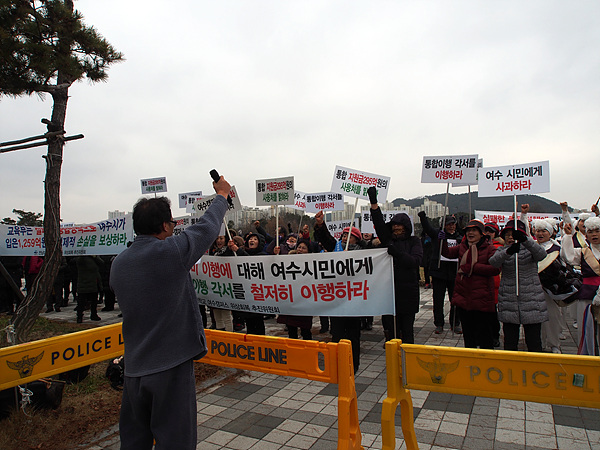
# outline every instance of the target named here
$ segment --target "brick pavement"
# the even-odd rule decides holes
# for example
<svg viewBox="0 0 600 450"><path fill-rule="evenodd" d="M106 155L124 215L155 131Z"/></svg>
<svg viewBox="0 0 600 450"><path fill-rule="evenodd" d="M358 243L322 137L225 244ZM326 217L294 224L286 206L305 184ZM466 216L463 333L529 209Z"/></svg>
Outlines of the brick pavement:
<svg viewBox="0 0 600 450"><path fill-rule="evenodd" d="M198 395L198 449L208 450L217 449L335 449L337 444L337 385L258 372L248 372L233 383L211 380ZM416 434L420 449L579 449L600 449L600 410L449 394L412 390ZM380 318L375 318L373 331L363 331L361 343L361 366L355 378L362 443L365 449L381 449L381 402L386 396L384 341ZM416 344L463 347L462 337L448 330L439 335L433 333L431 290L421 289L421 308L415 323ZM118 429L114 427L81 448L96 449L119 449ZM563 353L576 354L575 330L569 320L569 333L562 346ZM47 313L46 317L74 321L76 316L70 305L59 313ZM271 319L266 322L268 335L287 336L282 326ZM103 319L99 325L119 322L117 309L113 312L99 313ZM396 419L397 448L405 448L400 425L400 407ZM330 334L317 334L320 324L315 316L313 332L315 340L328 341Z"/></svg>

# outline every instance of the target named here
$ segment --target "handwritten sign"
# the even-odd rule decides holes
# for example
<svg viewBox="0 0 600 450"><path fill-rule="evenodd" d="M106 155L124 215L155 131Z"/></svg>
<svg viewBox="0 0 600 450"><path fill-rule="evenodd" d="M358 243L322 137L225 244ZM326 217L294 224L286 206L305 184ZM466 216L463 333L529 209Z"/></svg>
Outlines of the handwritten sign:
<svg viewBox="0 0 600 450"><path fill-rule="evenodd" d="M344 210L344 198L341 193L329 192L316 193L306 194L306 212L316 213L320 211L333 211Z"/></svg>
<svg viewBox="0 0 600 450"><path fill-rule="evenodd" d="M306 193L296 190L294 192L294 204L289 206L294 209L304 211L306 208Z"/></svg>
<svg viewBox="0 0 600 450"><path fill-rule="evenodd" d="M460 187L464 186L477 185L478 183L478 172L476 175L476 179L475 183L463 182L453 182L452 185L454 187ZM477 163L477 167L478 169L483 167L483 158L479 158Z"/></svg>
<svg viewBox="0 0 600 450"><path fill-rule="evenodd" d="M361 233L369 233L376 234L370 210L366 211L363 211L361 215ZM389 222L394 215L401 213L405 213L409 216L412 226L412 235L414 235L414 219L410 216L409 211L404 210L400 211L396 210L382 210L383 217L385 223Z"/></svg>
<svg viewBox="0 0 600 450"><path fill-rule="evenodd" d="M196 198L201 197L202 197L202 191L193 191L195 192L181 193L178 196L179 204L179 208L186 208L188 201L188 197Z"/></svg>
<svg viewBox="0 0 600 450"><path fill-rule="evenodd" d="M340 166L336 166L331 187L331 191L352 197L368 200L367 192L368 188L374 186L377 190L379 202L385 202L388 194L390 178Z"/></svg>
<svg viewBox="0 0 600 450"><path fill-rule="evenodd" d="M430 156L424 156L423 161L421 183L452 183L477 184L477 167L478 155L474 155Z"/></svg>
<svg viewBox="0 0 600 450"><path fill-rule="evenodd" d="M167 192L166 177L158 177L160 178L141 179L141 190L142 194L152 194L163 193Z"/></svg>
<svg viewBox="0 0 600 450"><path fill-rule="evenodd" d="M478 196L483 197L506 196L524 194L544 193L550 191L549 170L549 161L541 161L527 164L479 168L479 181Z"/></svg>
<svg viewBox="0 0 600 450"><path fill-rule="evenodd" d="M294 205L295 201L294 194L294 176L288 177L270 179L256 180L256 206L287 205Z"/></svg>
<svg viewBox="0 0 600 450"><path fill-rule="evenodd" d="M202 216L217 196L219 194L215 194L206 197L196 198L194 202L190 204L190 203L187 204L186 211L197 217ZM242 210L242 206L237 193L235 186L232 186L229 195L232 201L228 205L228 209L227 213L240 211ZM190 198L188 196L188 203Z"/></svg>

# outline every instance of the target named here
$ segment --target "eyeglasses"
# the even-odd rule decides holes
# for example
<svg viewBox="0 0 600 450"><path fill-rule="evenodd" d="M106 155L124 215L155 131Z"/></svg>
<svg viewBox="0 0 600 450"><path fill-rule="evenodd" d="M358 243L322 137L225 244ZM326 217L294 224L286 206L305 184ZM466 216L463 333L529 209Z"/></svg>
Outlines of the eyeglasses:
<svg viewBox="0 0 600 450"><path fill-rule="evenodd" d="M173 224L175 226L177 225L177 221L173 220L169 220L169 222Z"/></svg>

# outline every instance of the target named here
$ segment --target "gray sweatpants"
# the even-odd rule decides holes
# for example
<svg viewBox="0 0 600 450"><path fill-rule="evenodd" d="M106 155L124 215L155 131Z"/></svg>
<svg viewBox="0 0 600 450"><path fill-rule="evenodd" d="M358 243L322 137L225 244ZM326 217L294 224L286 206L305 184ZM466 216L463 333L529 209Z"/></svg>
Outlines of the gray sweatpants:
<svg viewBox="0 0 600 450"><path fill-rule="evenodd" d="M124 383L120 419L120 431L121 449L143 450L151 449L155 440L156 450L175 449L196 449L197 442L197 410L195 388L194 366L193 361L189 360L169 370L141 377L124 377Z"/></svg>

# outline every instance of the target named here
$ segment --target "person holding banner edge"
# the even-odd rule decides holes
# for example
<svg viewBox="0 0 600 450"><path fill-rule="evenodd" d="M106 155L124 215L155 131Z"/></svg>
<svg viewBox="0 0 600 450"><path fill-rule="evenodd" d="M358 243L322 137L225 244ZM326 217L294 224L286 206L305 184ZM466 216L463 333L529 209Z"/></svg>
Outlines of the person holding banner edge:
<svg viewBox="0 0 600 450"><path fill-rule="evenodd" d="M393 256L395 317L391 316L382 316L386 340L393 339L400 334L404 343L414 344L414 326L415 316L419 309L419 301L420 297L419 282L420 276L419 271L421 260L423 256L423 250L420 238L412 235L412 226L409 216L405 213L395 214L388 223L384 222L383 214L377 203L377 191L375 187L370 187L367 191L371 205L371 215L376 233L381 242L381 246L387 247L389 256Z"/></svg>
<svg viewBox="0 0 600 450"><path fill-rule="evenodd" d="M339 317L331 316L330 322L332 341L337 343L342 339L348 339L351 341L353 358L354 374L358 371L360 360L361 317ZM331 235L324 222L324 215L323 211L319 211L315 216L314 235L315 240L320 243L327 252L334 252L337 244L336 239ZM359 230L354 227L347 227L343 229L341 241L343 248L347 247L350 251L363 249L362 236Z"/></svg>
<svg viewBox="0 0 600 450"><path fill-rule="evenodd" d="M132 245L116 257L111 270L110 283L118 299L123 315L123 330L125 366L124 386L120 418L121 449L151 449L155 440L157 448L197 449L197 412L193 361L207 354L206 340L198 303L189 271L215 240L228 207L227 197L231 189L230 184L221 177L212 184L217 195L205 214L195 223L176 236L172 235L176 224L173 219L169 199L165 197L143 198L136 203L133 212L133 225L137 236Z"/></svg>

